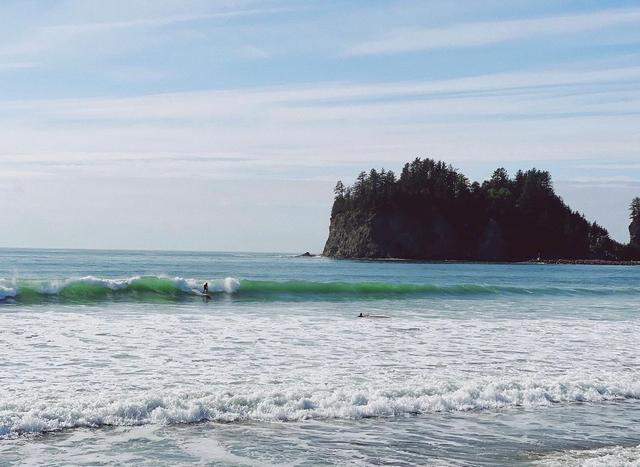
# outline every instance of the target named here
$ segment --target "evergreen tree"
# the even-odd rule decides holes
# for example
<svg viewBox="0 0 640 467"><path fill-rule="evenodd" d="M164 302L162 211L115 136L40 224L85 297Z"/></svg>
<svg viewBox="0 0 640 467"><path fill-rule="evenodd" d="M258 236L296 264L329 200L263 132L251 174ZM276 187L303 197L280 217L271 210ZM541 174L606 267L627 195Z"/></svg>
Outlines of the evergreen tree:
<svg viewBox="0 0 640 467"><path fill-rule="evenodd" d="M636 197L632 200L629 210L630 208L630 219L637 221L640 221L640 197Z"/></svg>
<svg viewBox="0 0 640 467"><path fill-rule="evenodd" d="M423 229L420 237L428 250L430 222L447 228L446 235L453 235L451 242L459 242L450 259L474 258L475 253L487 239L488 231L492 232L490 238L504 246L500 259L523 260L535 258L539 253L546 258L614 258L622 254L633 255L640 254L613 241L606 230L597 224L588 222L582 214L573 211L555 194L549 172L535 169L526 171L518 170L513 180L504 168L496 169L488 181L472 183L452 166L439 161L416 158L404 165L398 179L392 171L383 169L360 173L352 187L347 187L339 180L334 191L336 198L332 215L346 211L356 214L373 212L378 220L389 214L393 214L395 229L399 219L404 219L414 228ZM640 197L636 197L630 205L631 219L640 221ZM397 230L390 230L386 235L396 242L405 242L404 237L398 239ZM400 245L400 255L412 256L403 252ZM384 223L377 228L384 229Z"/></svg>

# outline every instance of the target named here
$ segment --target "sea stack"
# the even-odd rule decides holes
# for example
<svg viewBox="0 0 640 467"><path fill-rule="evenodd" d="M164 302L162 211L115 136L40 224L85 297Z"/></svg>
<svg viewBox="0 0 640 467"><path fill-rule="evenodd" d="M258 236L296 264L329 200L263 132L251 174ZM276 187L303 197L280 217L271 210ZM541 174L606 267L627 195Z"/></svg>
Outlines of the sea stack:
<svg viewBox="0 0 640 467"><path fill-rule="evenodd" d="M338 258L392 258L426 260L523 261L547 259L620 261L635 258L636 252L610 238L607 230L570 208L554 192L550 173L535 169L517 172L512 179L504 168L496 169L488 181L471 183L463 174L444 162L418 158L404 166L400 176L388 170L361 172L352 187L340 182L336 185L328 238L322 255ZM636 198L631 209L636 215L630 227L632 242L640 243L640 198Z"/></svg>
<svg viewBox="0 0 640 467"><path fill-rule="evenodd" d="M630 241L631 245L637 246L640 247L640 219L636 219L631 222L631 223L629 227L630 237Z"/></svg>

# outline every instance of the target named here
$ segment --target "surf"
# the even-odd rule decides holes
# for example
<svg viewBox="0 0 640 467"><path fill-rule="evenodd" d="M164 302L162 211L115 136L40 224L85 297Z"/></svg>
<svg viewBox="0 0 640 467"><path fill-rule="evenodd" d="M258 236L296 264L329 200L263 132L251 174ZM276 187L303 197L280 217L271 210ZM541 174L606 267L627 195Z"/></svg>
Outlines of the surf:
<svg viewBox="0 0 640 467"><path fill-rule="evenodd" d="M308 420L387 418L421 415L442 412L467 412L492 411L526 407L534 410L559 404L632 400L640 400L640 382L633 376L612 379L542 381L530 380L478 381L459 383L438 382L413 387L404 385L351 387L316 387L294 386L282 388L246 388L235 390L210 390L206 388L173 392L149 391L138 395L119 398L96 395L88 395L64 399L40 400L22 396L9 400L0 398L0 440L28 434L46 433L66 429L112 426L166 425L208 422L237 423L252 421L269 422L301 422Z"/></svg>
<svg viewBox="0 0 640 467"><path fill-rule="evenodd" d="M160 302L182 302L202 298L202 285L208 281L210 298L225 297L233 299L278 300L382 299L403 299L415 297L437 297L467 299L506 296L528 296L533 297L556 296L573 296L640 295L640 288L632 287L621 288L591 287L530 287L482 284L429 284L374 282L323 282L300 280L283 281L242 279L231 277L216 279L201 279L163 276L136 276L125 278L103 278L90 276L77 278L59 279L0 279L0 303L31 304L48 302L71 303L87 303L111 301Z"/></svg>
<svg viewBox="0 0 640 467"><path fill-rule="evenodd" d="M154 276L135 276L123 279L113 278L100 278L91 276L77 278L44 280L0 280L0 302L29 303L45 302L84 303L107 301L179 301L201 295L200 289L204 281L176 277ZM232 278L209 281L209 293L234 293L239 287L239 280Z"/></svg>

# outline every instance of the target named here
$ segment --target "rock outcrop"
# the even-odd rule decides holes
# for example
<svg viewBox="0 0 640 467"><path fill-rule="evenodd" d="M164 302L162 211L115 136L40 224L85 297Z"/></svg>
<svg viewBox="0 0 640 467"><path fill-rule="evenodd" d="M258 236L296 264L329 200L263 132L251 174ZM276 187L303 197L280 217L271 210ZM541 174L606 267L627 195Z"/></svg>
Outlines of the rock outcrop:
<svg viewBox="0 0 640 467"><path fill-rule="evenodd" d="M456 249L459 245L456 233L446 218L438 214L430 214L430 222L423 222L420 218L399 212L382 211L357 212L350 209L336 214L332 217L329 236L323 252L325 256L344 258L401 258L424 259L447 259L458 255Z"/></svg>
<svg viewBox="0 0 640 467"><path fill-rule="evenodd" d="M636 247L640 247L640 219L634 219L629 226L630 240L630 244Z"/></svg>
<svg viewBox="0 0 640 467"><path fill-rule="evenodd" d="M393 258L431 260L523 261L539 259L594 260L634 260L640 253L640 249L622 245L611 239L605 229L571 210L553 191L550 174L533 169L526 172L519 171L512 180L503 168L496 170L490 180L472 184L452 167L441 162L417 159L405 166L400 177L388 171L361 173L353 187L345 187L340 181L336 187L328 238L323 251L324 256L340 258ZM630 226L631 238L640 245L640 219Z"/></svg>

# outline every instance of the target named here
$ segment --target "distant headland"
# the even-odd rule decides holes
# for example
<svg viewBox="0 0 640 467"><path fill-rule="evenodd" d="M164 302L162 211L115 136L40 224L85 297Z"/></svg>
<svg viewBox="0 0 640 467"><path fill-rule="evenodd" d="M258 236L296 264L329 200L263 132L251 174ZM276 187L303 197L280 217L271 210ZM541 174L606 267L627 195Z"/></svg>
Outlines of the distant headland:
<svg viewBox="0 0 640 467"><path fill-rule="evenodd" d="M405 164L399 177L392 171L372 169L368 174L362 171L352 186L345 186L340 180L336 186L328 238L323 251L324 256L339 258L390 258L424 260L519 261L588 262L607 264L640 261L640 197L631 202L630 244L622 244L610 238L606 229L570 208L554 193L550 172L533 169L517 172L512 179L504 168L497 168L489 180L479 183L470 181L450 165L440 161L417 158L410 163Z"/></svg>

